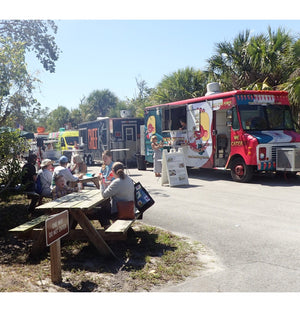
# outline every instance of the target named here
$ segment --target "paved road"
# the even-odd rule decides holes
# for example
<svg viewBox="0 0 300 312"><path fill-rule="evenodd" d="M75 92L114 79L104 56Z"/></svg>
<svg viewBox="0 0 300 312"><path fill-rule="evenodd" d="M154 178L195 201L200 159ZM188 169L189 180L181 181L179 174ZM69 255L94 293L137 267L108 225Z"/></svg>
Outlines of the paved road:
<svg viewBox="0 0 300 312"><path fill-rule="evenodd" d="M141 171L130 169L130 174L133 179L141 181L147 188L156 200L156 204L144 214L144 222L156 226L181 234L204 244L207 258L203 255L204 262L212 265L198 276L178 285L165 287L161 291L231 292L235 291L258 292L256 291L271 292L277 291L286 292L300 291L300 177L287 181L283 178L266 176L255 177L252 183L244 184L233 182L228 172L220 171L192 170L189 174L189 186L174 187L162 186L151 170Z"/></svg>

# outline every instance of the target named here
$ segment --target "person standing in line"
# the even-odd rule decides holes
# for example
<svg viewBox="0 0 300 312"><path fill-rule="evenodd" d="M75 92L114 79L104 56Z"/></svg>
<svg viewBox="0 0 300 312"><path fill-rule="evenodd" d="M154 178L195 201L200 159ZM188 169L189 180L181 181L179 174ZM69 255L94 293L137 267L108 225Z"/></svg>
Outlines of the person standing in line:
<svg viewBox="0 0 300 312"><path fill-rule="evenodd" d="M102 154L102 159L103 163L101 168L100 171L100 176L101 184L104 189L106 189L109 185L115 178L112 172L112 167L114 163L112 160L112 154L109 150L105 150Z"/></svg>
<svg viewBox="0 0 300 312"><path fill-rule="evenodd" d="M156 177L160 177L161 176L162 166L161 160L162 158L162 152L163 142L158 143L158 140L156 135L152 135L154 136L151 136L151 146L153 150L154 171Z"/></svg>

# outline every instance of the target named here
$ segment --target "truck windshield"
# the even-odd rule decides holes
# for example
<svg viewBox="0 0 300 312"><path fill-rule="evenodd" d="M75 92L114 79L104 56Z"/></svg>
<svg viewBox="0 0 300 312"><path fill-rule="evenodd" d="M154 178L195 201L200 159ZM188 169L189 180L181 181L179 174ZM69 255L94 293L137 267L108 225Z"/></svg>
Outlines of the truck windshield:
<svg viewBox="0 0 300 312"><path fill-rule="evenodd" d="M77 143L79 142L79 138L77 137L65 137L67 145L69 145L74 146L75 142Z"/></svg>
<svg viewBox="0 0 300 312"><path fill-rule="evenodd" d="M261 105L239 105L239 109L243 130L256 130L260 131L265 130L294 130L294 127L290 107L286 105L259 104Z"/></svg>

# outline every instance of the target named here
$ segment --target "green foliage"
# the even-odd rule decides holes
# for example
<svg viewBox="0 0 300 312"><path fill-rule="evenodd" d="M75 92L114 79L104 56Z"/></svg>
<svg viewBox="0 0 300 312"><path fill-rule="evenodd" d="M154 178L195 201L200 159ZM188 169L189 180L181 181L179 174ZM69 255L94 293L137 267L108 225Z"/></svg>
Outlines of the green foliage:
<svg viewBox="0 0 300 312"><path fill-rule="evenodd" d="M9 188L14 186L20 183L21 171L20 161L19 158L24 152L28 151L29 147L27 143L26 139L20 137L20 133L18 130L14 131L10 131L8 130L2 130L0 134L0 179L1 185L5 187L0 189L0 197L5 198L9 192Z"/></svg>
<svg viewBox="0 0 300 312"><path fill-rule="evenodd" d="M54 36L57 32L57 27L53 21L49 20L0 20L0 36L8 38L9 36L15 42L23 42L25 51L33 51L38 59L46 70L52 73L55 71L55 62L58 59L60 51L56 45Z"/></svg>
<svg viewBox="0 0 300 312"><path fill-rule="evenodd" d="M1 81L0 94L0 126L5 125L11 125L19 114L26 114L32 110L32 107L36 105L36 101L32 96L33 85L36 80L28 74L25 61L25 51L24 44L20 42L15 42L10 38L0 38L0 77Z"/></svg>
<svg viewBox="0 0 300 312"><path fill-rule="evenodd" d="M24 115L32 118L41 108L40 104L33 97L32 92L38 80L28 73L25 58L26 53L34 52L37 58L42 64L45 70L55 72L55 62L58 58L60 52L54 41L54 37L51 32L56 33L57 29L53 21L29 20L0 20L0 79L1 83L0 88L0 126L4 125L14 127L16 122L24 125L26 122Z"/></svg>
<svg viewBox="0 0 300 312"><path fill-rule="evenodd" d="M288 81L279 86L279 89L282 90L287 91L289 94L289 101L291 101L294 118L299 123L298 117L298 113L300 110L300 69L299 71L299 75L295 77L290 78Z"/></svg>
<svg viewBox="0 0 300 312"><path fill-rule="evenodd" d="M42 126L47 127L47 121L49 117L49 108L45 107L47 108L43 108L36 110L35 110L29 115L25 116L23 115L19 117L19 123L23 125L26 130L26 131L35 132L37 131L37 127Z"/></svg>
<svg viewBox="0 0 300 312"><path fill-rule="evenodd" d="M115 107L111 109L110 108L109 117L115 118L119 118L120 116L120 111L123 110L130 110L127 104L125 103L127 102L122 101L118 101Z"/></svg>
<svg viewBox="0 0 300 312"><path fill-rule="evenodd" d="M74 127L81 123L82 121L82 117L81 112L79 108L75 108L77 109L72 109L69 116L69 122L71 123L72 127Z"/></svg>
<svg viewBox="0 0 300 312"><path fill-rule="evenodd" d="M59 128L65 127L65 125L69 123L70 119L70 112L66 107L62 106L58 106L58 108L54 110L50 113L48 118L47 121L47 131L53 132L58 131Z"/></svg>
<svg viewBox="0 0 300 312"><path fill-rule="evenodd" d="M165 76L162 80L157 86L152 95L153 99L158 103L164 103L182 100L190 98L198 97L204 95L206 88L207 81L207 77L205 73L199 70L196 70L191 67L184 68L186 69L176 71L169 76Z"/></svg>
<svg viewBox="0 0 300 312"><path fill-rule="evenodd" d="M147 106L155 105L156 103L152 100L151 96L153 91L153 89L149 88L147 85L146 81L141 79L136 78L136 82L138 90L138 94L133 98L127 100L127 109L134 113L135 118L136 117L143 117L144 115L144 108Z"/></svg>
<svg viewBox="0 0 300 312"><path fill-rule="evenodd" d="M231 90L235 89L248 88L255 84L262 84L267 81L268 85L273 88L288 80L291 74L299 65L299 43L294 47L295 42L292 37L285 30L280 28L274 33L269 26L267 34L261 34L251 37L249 30L242 32L234 39L232 43L228 42L221 42L216 45L216 54L211 57L208 61L208 70L211 78L216 81L220 81L223 86L223 90Z"/></svg>
<svg viewBox="0 0 300 312"><path fill-rule="evenodd" d="M210 79L214 81L218 81L222 87L222 90L227 91L235 89L238 89L247 85L251 82L257 81L257 77L254 74L251 69L249 56L246 53L249 42L250 35L250 31L246 29L246 31L239 33L232 43L227 41L218 43L216 45L216 54L208 59L208 70Z"/></svg>
<svg viewBox="0 0 300 312"><path fill-rule="evenodd" d="M80 104L79 109L81 110L84 121L89 121L94 120L98 117L103 116L103 117L110 116L110 112L116 107L119 100L114 94L114 93L107 89L102 90L96 90L92 91L86 99Z"/></svg>

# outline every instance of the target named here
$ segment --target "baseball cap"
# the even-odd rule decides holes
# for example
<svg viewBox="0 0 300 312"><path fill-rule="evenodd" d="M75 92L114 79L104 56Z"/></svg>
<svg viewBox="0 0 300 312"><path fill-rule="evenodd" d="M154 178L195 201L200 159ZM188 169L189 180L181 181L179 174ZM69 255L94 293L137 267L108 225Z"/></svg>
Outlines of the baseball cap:
<svg viewBox="0 0 300 312"><path fill-rule="evenodd" d="M68 163L69 161L67 157L65 156L61 156L59 160L59 163Z"/></svg>

